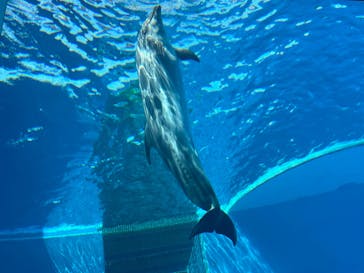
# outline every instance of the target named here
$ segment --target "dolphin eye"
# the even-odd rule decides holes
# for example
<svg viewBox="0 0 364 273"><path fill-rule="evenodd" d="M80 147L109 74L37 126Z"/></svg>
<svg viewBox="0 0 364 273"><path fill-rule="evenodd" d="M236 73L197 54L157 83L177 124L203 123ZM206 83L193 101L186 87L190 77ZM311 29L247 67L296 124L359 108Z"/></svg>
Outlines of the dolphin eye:
<svg viewBox="0 0 364 273"><path fill-rule="evenodd" d="M142 35L146 35L147 31L147 28L145 27L144 26L141 30Z"/></svg>
<svg viewBox="0 0 364 273"><path fill-rule="evenodd" d="M155 52L159 55L165 55L165 51L164 46L162 42L150 36L148 37L147 38L147 42L148 46L155 50Z"/></svg>

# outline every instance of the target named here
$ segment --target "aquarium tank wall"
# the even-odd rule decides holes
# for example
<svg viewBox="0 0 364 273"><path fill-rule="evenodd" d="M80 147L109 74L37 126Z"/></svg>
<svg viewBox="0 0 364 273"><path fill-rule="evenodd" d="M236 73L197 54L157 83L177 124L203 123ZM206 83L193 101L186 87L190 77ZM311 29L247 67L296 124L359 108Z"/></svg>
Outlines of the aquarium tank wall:
<svg viewBox="0 0 364 273"><path fill-rule="evenodd" d="M0 9L0 271L5 273L32 272L159 273L182 272L271 272L282 273L317 272L364 273L363 245L364 185L364 1L281 1L275 0L213 1L35 0L1 0ZM191 137L204 170L224 210L232 219L237 230L238 243L235 247L228 238L216 233L205 233L189 239L191 230L204 213L188 199L156 150L151 151L151 166L146 160L144 139L146 122L138 80L135 56L138 31L156 4L161 4L164 27L172 45L177 48L188 48L198 56L200 62L180 61L179 66L184 86Z"/></svg>

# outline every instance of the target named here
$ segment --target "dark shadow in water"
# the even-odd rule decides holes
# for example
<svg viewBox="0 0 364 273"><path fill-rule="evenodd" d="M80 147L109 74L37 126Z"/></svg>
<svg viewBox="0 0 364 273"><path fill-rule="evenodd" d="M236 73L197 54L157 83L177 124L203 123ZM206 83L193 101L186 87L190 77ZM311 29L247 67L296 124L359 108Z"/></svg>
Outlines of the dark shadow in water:
<svg viewBox="0 0 364 273"><path fill-rule="evenodd" d="M341 143L347 145L339 145L339 147L332 146L310 154L306 157L288 162L281 166L277 166L274 171L268 169L268 173L281 173L273 177L251 191L244 196L234 205L233 210L242 210L276 204L336 190L346 184L353 183L364 183L364 170L363 166L364 158L364 146L361 141L352 141L354 142Z"/></svg>
<svg viewBox="0 0 364 273"><path fill-rule="evenodd" d="M28 241L18 241L0 242L0 261L1 267L0 271L3 273L19 273L32 272L47 273L56 272L51 260L49 258L48 253L44 245L44 240L30 240Z"/></svg>
<svg viewBox="0 0 364 273"><path fill-rule="evenodd" d="M323 273L343 273L348 272L355 273L364 272L364 263L362 247L364 243L364 217L364 170L362 166L364 159L364 146L359 145L332 153L330 149L322 150L322 155L311 161L309 156L298 165L267 181L243 197L234 208L234 212L241 231L250 239L253 245L275 272L280 273L318 272Z"/></svg>
<svg viewBox="0 0 364 273"><path fill-rule="evenodd" d="M269 206L246 210L233 213L240 227L273 270L278 273L305 273L309 272L316 273L344 273L348 272L355 273L364 272L364 263L363 254L364 236L363 232L364 228L364 184L347 184L332 192Z"/></svg>
<svg viewBox="0 0 364 273"><path fill-rule="evenodd" d="M0 122L1 126L0 137L0 172L1 176L0 191L0 226L2 230L36 225L43 226L46 222L46 218L52 207L47 202L52 192L59 187L69 159L64 156L71 153L81 145L82 131L77 121L75 105L61 88L51 87L47 84L38 83L30 80L17 81L16 87L8 85L0 84L1 95L0 102Z"/></svg>

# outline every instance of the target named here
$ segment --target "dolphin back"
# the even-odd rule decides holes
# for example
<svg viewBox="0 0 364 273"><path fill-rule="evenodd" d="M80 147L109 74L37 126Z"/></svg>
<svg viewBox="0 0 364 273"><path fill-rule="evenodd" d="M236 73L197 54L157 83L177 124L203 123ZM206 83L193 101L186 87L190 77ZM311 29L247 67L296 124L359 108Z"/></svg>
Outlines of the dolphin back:
<svg viewBox="0 0 364 273"><path fill-rule="evenodd" d="M191 233L190 238L202 233L208 232L210 233L215 231L216 233L224 235L230 239L235 246L237 242L237 235L235 227L232 221L228 215L219 208L221 207L216 207L207 212L194 227Z"/></svg>

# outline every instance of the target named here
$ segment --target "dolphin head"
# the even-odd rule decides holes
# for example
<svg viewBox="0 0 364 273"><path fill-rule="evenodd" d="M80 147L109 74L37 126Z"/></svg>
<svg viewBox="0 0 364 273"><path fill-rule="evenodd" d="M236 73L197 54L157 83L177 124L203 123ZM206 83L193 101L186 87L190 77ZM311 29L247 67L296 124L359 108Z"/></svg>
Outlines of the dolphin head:
<svg viewBox="0 0 364 273"><path fill-rule="evenodd" d="M153 8L153 10L143 24L139 32L138 37L138 46L139 50L143 50L155 52L158 55L165 55L166 48L170 48L170 46L164 29L161 12L161 7L162 6L158 5ZM137 55L138 60L138 54Z"/></svg>
<svg viewBox="0 0 364 273"><path fill-rule="evenodd" d="M153 10L150 14L148 18L148 21L155 25L160 24L158 25L162 25L161 7L160 5L156 5L153 9Z"/></svg>
<svg viewBox="0 0 364 273"><path fill-rule="evenodd" d="M161 7L162 6L158 5L153 8L153 10L143 24L141 29L139 33L139 40L155 39L156 40L164 40L165 36L165 33L162 20L161 11Z"/></svg>

